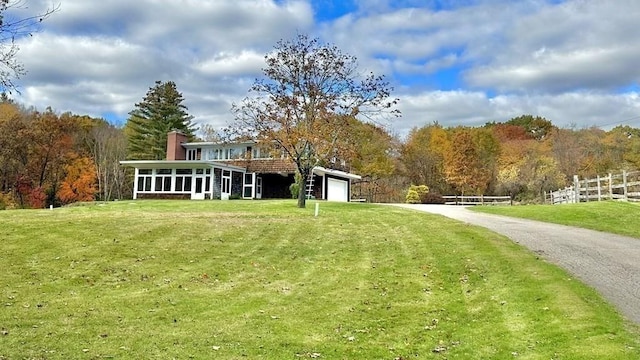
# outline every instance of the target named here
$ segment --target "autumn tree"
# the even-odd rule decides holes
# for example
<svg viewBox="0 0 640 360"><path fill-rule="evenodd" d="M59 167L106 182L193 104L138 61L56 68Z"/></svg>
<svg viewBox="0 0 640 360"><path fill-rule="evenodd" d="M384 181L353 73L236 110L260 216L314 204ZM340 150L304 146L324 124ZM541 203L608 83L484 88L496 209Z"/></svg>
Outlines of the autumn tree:
<svg viewBox="0 0 640 360"><path fill-rule="evenodd" d="M77 147L75 136L78 130L77 124L72 118L65 116L59 116L49 109L43 112L32 110L27 110L15 104L6 102L0 105L0 191L10 195L20 207L40 207L45 204L55 204L58 187L64 176L64 167L72 157L76 155Z"/></svg>
<svg viewBox="0 0 640 360"><path fill-rule="evenodd" d="M355 120L352 126L353 151L349 163L351 171L363 176L361 180L353 184L353 192L357 196L372 202L378 202L384 199L388 201L399 200L403 194L399 190L404 188L404 184L397 186L405 180L399 175L401 141L390 134L387 130L380 126L372 123L365 123Z"/></svg>
<svg viewBox="0 0 640 360"><path fill-rule="evenodd" d="M483 195L491 178L491 171L487 168L483 162L482 154L475 141L472 130L468 128L457 128L453 130L451 138L451 148L444 158L444 174L448 182L456 189L463 194L470 192Z"/></svg>
<svg viewBox="0 0 640 360"><path fill-rule="evenodd" d="M543 117L530 115L522 115L517 117L513 118L506 122L506 124L520 126L524 128L527 134L528 134L535 139L540 140L546 136L555 128L552 122Z"/></svg>
<svg viewBox="0 0 640 360"><path fill-rule="evenodd" d="M0 88L4 91L12 91L16 90L15 80L26 74L24 67L18 60L17 56L19 48L15 41L21 37L29 35L38 30L38 25L59 9L59 6L48 8L41 12L23 17L15 17L13 10L26 9L26 1L22 0L0 0Z"/></svg>
<svg viewBox="0 0 640 360"><path fill-rule="evenodd" d="M491 130L498 141L502 143L510 141L529 140L534 138L530 132L522 126L518 125L501 123L494 124L487 124L485 127Z"/></svg>
<svg viewBox="0 0 640 360"><path fill-rule="evenodd" d="M61 183L57 192L57 196L63 205L75 202L90 201L94 200L94 195L97 191L96 180L96 172L92 160L86 157L80 157L72 161L64 167L65 171L65 178Z"/></svg>
<svg viewBox="0 0 640 360"><path fill-rule="evenodd" d="M449 191L450 187L447 183L444 174L444 158L451 148L449 137L446 130L436 123L419 128L415 128L411 130L407 139L402 149L402 161L404 165L406 173L412 183L417 184L423 184L428 185L432 192L441 194Z"/></svg>
<svg viewBox="0 0 640 360"><path fill-rule="evenodd" d="M142 102L135 104L135 109L130 112L126 127L126 131L129 141L129 158L144 160L160 160L165 158L167 135L171 130L179 130L192 139L194 135L195 127L192 123L193 116L189 115L187 107L183 104L184 98L173 81L166 82L156 81L154 86L149 89Z"/></svg>
<svg viewBox="0 0 640 360"><path fill-rule="evenodd" d="M16 151L22 141L16 135L19 130L26 127L23 114L19 107L8 101L3 101L0 105L0 192L5 192L10 189L13 182L11 178L19 160Z"/></svg>
<svg viewBox="0 0 640 360"><path fill-rule="evenodd" d="M521 141L510 141L502 144L503 151L498 161L498 171L496 177L496 192L499 194L509 195L513 199L526 191L528 185L523 181L522 174L522 170L525 161L524 156L526 149Z"/></svg>
<svg viewBox="0 0 640 360"><path fill-rule="evenodd" d="M624 170L635 169L640 169L640 129L631 127L627 125L619 125L612 129L607 133L602 141L606 149L607 155L612 164L609 171L624 169Z"/></svg>
<svg viewBox="0 0 640 360"><path fill-rule="evenodd" d="M302 184L306 182L313 168L337 155L341 155L344 136L350 132L348 125L353 118L370 118L376 114L400 114L395 108L398 100L390 97L391 88L383 76L377 76L372 73L363 76L358 70L356 57L345 54L335 46L321 43L318 39L301 34L289 41L281 40L276 45L273 51L265 56L266 67L262 69L264 78L256 80L250 89L251 95L232 107L236 120L233 129L241 133L247 133L259 142L276 145L294 161ZM298 207L305 207L305 188L301 185L298 195Z"/></svg>
<svg viewBox="0 0 640 360"><path fill-rule="evenodd" d="M499 157L502 150L501 145L490 129L479 127L481 128L472 128L472 133L473 143L476 149L482 169L480 172L484 177L480 180L480 185L478 189L483 189L482 192L484 195L487 191L492 192L498 170L497 166ZM483 178L484 183L481 182Z"/></svg>

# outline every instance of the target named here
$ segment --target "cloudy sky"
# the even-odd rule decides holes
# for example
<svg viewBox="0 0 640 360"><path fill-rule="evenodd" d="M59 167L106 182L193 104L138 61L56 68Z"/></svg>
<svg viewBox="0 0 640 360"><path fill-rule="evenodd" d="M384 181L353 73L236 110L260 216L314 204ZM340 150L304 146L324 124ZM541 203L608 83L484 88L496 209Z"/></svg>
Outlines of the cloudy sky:
<svg viewBox="0 0 640 360"><path fill-rule="evenodd" d="M230 104L241 101L255 77L260 77L265 55L281 39L291 39L300 32L338 46L343 52L357 56L361 70L385 75L394 87L403 116L389 125L392 132L403 136L411 129L437 121L444 126L481 125L489 121L504 121L523 114L542 115L560 127L584 127L597 126L607 129L619 124L640 127L640 0L598 0L278 0L52 0L26 0L30 8L14 15L33 13L60 2L60 10L45 22L38 33L18 40L20 48L19 57L29 73L18 81L20 94L13 97L24 105L104 118L122 125L135 104L140 101L156 80L175 82L196 122L223 126L231 119Z"/></svg>

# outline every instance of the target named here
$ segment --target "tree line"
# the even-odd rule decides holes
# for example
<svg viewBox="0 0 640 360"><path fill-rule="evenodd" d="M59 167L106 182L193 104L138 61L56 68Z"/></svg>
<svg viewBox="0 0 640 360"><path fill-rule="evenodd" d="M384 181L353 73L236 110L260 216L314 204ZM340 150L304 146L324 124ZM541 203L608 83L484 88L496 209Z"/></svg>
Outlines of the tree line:
<svg viewBox="0 0 640 360"><path fill-rule="evenodd" d="M350 136L343 140L342 156L348 159L349 170L363 176L363 181L353 187L354 196L377 202L403 201L409 185L426 185L431 193L447 195L461 194L474 195L509 195L520 201L542 201L545 192L569 185L574 175L587 178L620 170L640 169L640 130L623 124L608 131L597 128L560 128L540 116L523 115L504 122L493 122L477 127L445 127L434 123L412 129L404 139L394 136L382 126L353 119L341 123L342 131ZM120 128L103 119L69 113L57 114L51 109L40 111L17 104L3 96L0 100L0 207L41 208L50 205L58 206L80 201L124 199L130 197L132 178L119 164L119 160L143 157L130 123ZM155 152L147 154L146 158L156 159L164 157L167 129L160 127L155 130L160 139L145 139L154 143ZM133 110L130 116L140 122L140 113ZM153 86L141 104L155 91ZM189 121L194 140L199 140ZM192 119L184 112L183 121ZM155 84L164 89L165 83Z"/></svg>
<svg viewBox="0 0 640 360"><path fill-rule="evenodd" d="M210 125L203 125L198 136L195 124L175 83L158 81L150 88L141 102L134 105L125 126L117 127L103 119L69 113L57 114L50 108L42 112L14 103L4 93L0 99L0 208L57 206L82 201L122 199L131 196L132 177L119 164L120 159L159 160L165 157L167 132L180 129L191 141L204 140L228 141L252 139L260 145L276 146L296 163L299 182L298 206L305 207L304 182L314 166L333 166L335 159L346 160L349 171L362 175L363 179L353 187L353 196L374 202L402 202L410 186L417 186L433 195L508 195L518 201L540 201L546 191L558 189L570 183L573 176L590 177L612 171L640 169L640 130L626 126L619 126L609 131L598 129L559 128L541 116L522 115L503 122L492 122L476 127L445 127L434 123L412 129L404 139L395 136L377 122L383 114L389 119L396 119L401 115L397 109L398 99L391 96L392 88L383 76L359 73L356 57L344 54L336 47L301 34L291 40L278 42L272 52L265 56L264 78L257 79L250 89L252 94L230 108L236 122L224 129L215 129Z"/></svg>
<svg viewBox="0 0 640 360"><path fill-rule="evenodd" d="M640 133L638 129L622 125L606 131L596 127L586 128L558 128L542 116L522 115L502 123L492 122L479 127L455 127L445 129L436 123L413 129L402 146L401 161L408 180L416 184L425 184L433 191L443 194L496 195L510 195L513 199L521 201L543 201L545 192L561 188L571 183L573 176L592 177L614 171L640 168Z"/></svg>
<svg viewBox="0 0 640 360"><path fill-rule="evenodd" d="M4 95L0 102L0 208L42 208L49 205L58 206L80 201L108 200L130 196L130 185L125 173L118 162L126 157L127 140L122 129L115 126L102 119L65 113L58 115L50 108L43 111L27 108L11 101Z"/></svg>

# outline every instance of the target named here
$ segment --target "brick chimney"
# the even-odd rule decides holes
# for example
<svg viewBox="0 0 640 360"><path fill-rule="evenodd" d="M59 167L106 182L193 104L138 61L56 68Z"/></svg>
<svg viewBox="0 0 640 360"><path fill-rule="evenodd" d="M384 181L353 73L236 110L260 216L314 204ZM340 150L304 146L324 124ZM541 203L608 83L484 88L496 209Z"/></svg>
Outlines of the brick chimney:
<svg viewBox="0 0 640 360"><path fill-rule="evenodd" d="M168 133L167 138L167 147L166 160L186 160L186 149L180 144L186 143L188 139L186 135L178 131L175 130Z"/></svg>

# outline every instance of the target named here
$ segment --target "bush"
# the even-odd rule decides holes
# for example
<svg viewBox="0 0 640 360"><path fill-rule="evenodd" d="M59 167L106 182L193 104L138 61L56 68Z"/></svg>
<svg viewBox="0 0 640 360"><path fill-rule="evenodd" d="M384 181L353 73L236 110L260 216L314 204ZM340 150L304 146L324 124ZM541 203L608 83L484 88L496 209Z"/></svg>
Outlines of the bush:
<svg viewBox="0 0 640 360"><path fill-rule="evenodd" d="M292 200L293 199L297 199L298 197L300 186L296 181L289 186L289 188Z"/></svg>
<svg viewBox="0 0 640 360"><path fill-rule="evenodd" d="M444 200L443 196L437 193L425 193L420 199L421 203L424 204L445 204L445 200Z"/></svg>
<svg viewBox="0 0 640 360"><path fill-rule="evenodd" d="M406 203L415 204L422 203L422 197L428 193L429 192L429 188L425 185L411 185L408 190L405 199Z"/></svg>
<svg viewBox="0 0 640 360"><path fill-rule="evenodd" d="M16 208L16 203L15 201L9 193L0 193L0 210L12 209Z"/></svg>
<svg viewBox="0 0 640 360"><path fill-rule="evenodd" d="M294 176L294 183L292 183L289 187L290 192L292 200L293 199L297 199L298 197L301 184L301 177L297 171Z"/></svg>

